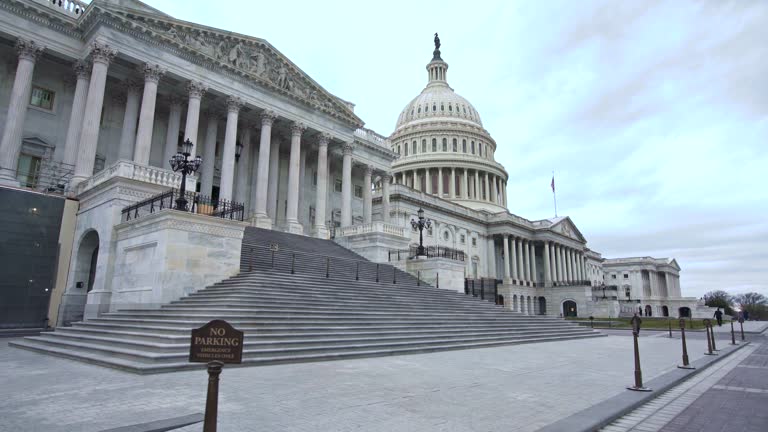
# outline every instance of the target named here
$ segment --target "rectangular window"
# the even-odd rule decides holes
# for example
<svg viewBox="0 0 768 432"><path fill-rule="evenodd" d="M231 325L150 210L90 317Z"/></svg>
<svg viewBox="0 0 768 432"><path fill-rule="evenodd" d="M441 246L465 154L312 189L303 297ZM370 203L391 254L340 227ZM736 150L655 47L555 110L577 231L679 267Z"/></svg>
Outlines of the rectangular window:
<svg viewBox="0 0 768 432"><path fill-rule="evenodd" d="M628 274L625 274L623 275L624 279L628 279Z"/></svg>
<svg viewBox="0 0 768 432"><path fill-rule="evenodd" d="M616 279L616 275L614 274L611 275L612 279Z"/></svg>
<svg viewBox="0 0 768 432"><path fill-rule="evenodd" d="M472 246L475 247L477 246L477 242L476 238L472 238Z"/></svg>
<svg viewBox="0 0 768 432"><path fill-rule="evenodd" d="M30 105L47 110L52 110L55 96L55 92L37 86L33 86L31 92Z"/></svg>
<svg viewBox="0 0 768 432"><path fill-rule="evenodd" d="M460 236L460 242L461 244L465 244L465 236L466 235L462 234Z"/></svg>
<svg viewBox="0 0 768 432"><path fill-rule="evenodd" d="M334 190L336 192L342 192L342 180L340 179L335 179Z"/></svg>
<svg viewBox="0 0 768 432"><path fill-rule="evenodd" d="M364 197L363 196L363 190L362 186L355 185L354 189L354 193L355 197L360 198Z"/></svg>
<svg viewBox="0 0 768 432"><path fill-rule="evenodd" d="M17 178L22 187L34 188L37 187L40 172L41 162L41 158L34 156L21 153L18 161Z"/></svg>

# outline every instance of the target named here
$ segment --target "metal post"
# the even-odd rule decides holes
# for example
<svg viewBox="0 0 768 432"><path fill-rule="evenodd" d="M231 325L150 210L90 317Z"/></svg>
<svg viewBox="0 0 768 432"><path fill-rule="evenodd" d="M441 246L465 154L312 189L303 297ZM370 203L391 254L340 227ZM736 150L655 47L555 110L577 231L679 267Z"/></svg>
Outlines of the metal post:
<svg viewBox="0 0 768 432"><path fill-rule="evenodd" d="M681 317L680 322L680 326L682 345L682 355L683 365L677 367L683 369L695 369L694 367L690 366L689 361L686 342L685 333L685 319Z"/></svg>
<svg viewBox="0 0 768 432"><path fill-rule="evenodd" d="M704 319L704 324L706 331L708 350L709 351L704 354L707 355L717 355L713 351L712 345L712 341L710 337L710 320L708 319Z"/></svg>
<svg viewBox="0 0 768 432"><path fill-rule="evenodd" d="M730 322L731 327L732 345L736 345L735 336L734 328L733 323L733 321Z"/></svg>
<svg viewBox="0 0 768 432"><path fill-rule="evenodd" d="M274 269L274 264L275 252L276 251L272 250L271 255L271 268Z"/></svg>
<svg viewBox="0 0 768 432"><path fill-rule="evenodd" d="M293 253L292 256L291 270L291 274L295 274L295 253Z"/></svg>
<svg viewBox="0 0 768 432"><path fill-rule="evenodd" d="M437 273L436 276L436 288L439 288L439 273Z"/></svg>
<svg viewBox="0 0 768 432"><path fill-rule="evenodd" d="M209 377L206 402L206 406L204 420L203 432L216 432L217 428L218 393L219 387L219 379L224 363L219 361L212 361L207 364L208 368L207 368Z"/></svg>
<svg viewBox="0 0 768 432"><path fill-rule="evenodd" d="M359 261L356 261L356 278L355 276L356 281L359 281Z"/></svg>
<svg viewBox="0 0 768 432"><path fill-rule="evenodd" d="M421 270L417 271L417 286L420 286L420 279L421 281L420 275L420 271Z"/></svg>
<svg viewBox="0 0 768 432"><path fill-rule="evenodd" d="M377 262L376 267L376 281L378 284L379 280L379 265Z"/></svg>
<svg viewBox="0 0 768 432"><path fill-rule="evenodd" d="M710 336L712 340L712 350L715 351L719 351L716 347L716 341L714 331L714 329L710 323Z"/></svg>
<svg viewBox="0 0 768 432"><path fill-rule="evenodd" d="M481 289L480 294L481 300L484 300L484 282L481 278Z"/></svg>
<svg viewBox="0 0 768 432"><path fill-rule="evenodd" d="M740 325L741 339L743 341L745 341L745 338L743 326L743 322L740 321Z"/></svg>
<svg viewBox="0 0 768 432"><path fill-rule="evenodd" d="M391 251L388 251L388 262L391 262Z"/></svg>
<svg viewBox="0 0 768 432"><path fill-rule="evenodd" d="M468 279L466 278L465 277L464 286L464 291L465 295L468 295L469 293L468 283Z"/></svg>
<svg viewBox="0 0 768 432"><path fill-rule="evenodd" d="M638 341L638 337L639 333L637 331L633 331L634 356L635 368L634 375L635 381L635 385L632 387L628 387L629 390L648 392L652 390L643 386L641 369L640 362Z"/></svg>
<svg viewBox="0 0 768 432"><path fill-rule="evenodd" d="M476 297L475 285L475 281L473 279L472 282L472 296L475 297Z"/></svg>
<svg viewBox="0 0 768 432"><path fill-rule="evenodd" d="M330 263L330 259L331 258L327 257L326 262L326 278L329 278L329 271Z"/></svg>
<svg viewBox="0 0 768 432"><path fill-rule="evenodd" d="M396 269L397 268L393 267L393 284L396 284Z"/></svg>

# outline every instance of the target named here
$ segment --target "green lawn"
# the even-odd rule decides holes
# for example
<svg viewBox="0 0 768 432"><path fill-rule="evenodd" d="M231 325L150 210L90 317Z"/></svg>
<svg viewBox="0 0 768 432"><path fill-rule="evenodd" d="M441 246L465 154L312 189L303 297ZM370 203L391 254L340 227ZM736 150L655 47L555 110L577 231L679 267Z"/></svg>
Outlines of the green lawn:
<svg viewBox="0 0 768 432"><path fill-rule="evenodd" d="M650 329L668 329L670 321L673 330L679 329L679 319L675 318L667 319L669 318L649 317L641 317L642 321L641 328ZM595 318L594 323L594 328L631 328L630 322L631 318ZM704 329L703 319L690 319L686 318L686 330L695 329ZM589 323L589 319L569 317L565 319L576 321ZM722 325L729 325L730 321L724 320ZM712 324L716 326L716 321L712 318Z"/></svg>

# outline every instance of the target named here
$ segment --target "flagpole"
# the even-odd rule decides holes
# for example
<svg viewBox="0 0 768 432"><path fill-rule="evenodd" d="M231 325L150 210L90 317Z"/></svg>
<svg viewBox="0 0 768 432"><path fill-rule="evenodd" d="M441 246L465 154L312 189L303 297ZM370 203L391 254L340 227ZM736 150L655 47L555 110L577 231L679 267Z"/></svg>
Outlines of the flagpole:
<svg viewBox="0 0 768 432"><path fill-rule="evenodd" d="M554 171L551 173L553 174L552 181L553 198L554 200L555 217L557 217L557 211L556 192L555 182L554 179L555 179L554 175Z"/></svg>

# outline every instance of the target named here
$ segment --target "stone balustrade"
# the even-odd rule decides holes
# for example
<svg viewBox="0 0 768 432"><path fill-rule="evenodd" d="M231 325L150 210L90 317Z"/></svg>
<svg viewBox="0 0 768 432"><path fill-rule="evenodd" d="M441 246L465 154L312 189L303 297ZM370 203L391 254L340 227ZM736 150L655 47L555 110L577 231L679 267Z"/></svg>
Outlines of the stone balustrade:
<svg viewBox="0 0 768 432"><path fill-rule="evenodd" d="M91 177L77 185L76 190L76 195L79 195L115 177L120 177L147 183L174 188L179 188L182 176L170 170L140 164L126 160L119 160L112 165L97 173ZM187 190L194 190L196 181L194 176L187 176L186 183Z"/></svg>
<svg viewBox="0 0 768 432"><path fill-rule="evenodd" d="M375 221L370 223L339 228L337 229L336 236L343 237L361 234L374 233L383 233L403 237L407 237L406 228L380 221Z"/></svg>
<svg viewBox="0 0 768 432"><path fill-rule="evenodd" d="M73 18L77 19L82 16L85 10L88 6L88 4L79 0L55 0L51 1L47 0L36 0L37 3L42 3L53 9Z"/></svg>
<svg viewBox="0 0 768 432"><path fill-rule="evenodd" d="M363 128L359 128L355 130L354 135L363 139L367 141L386 148L389 149L389 146L387 142L387 138L369 129Z"/></svg>

